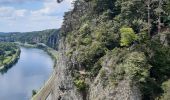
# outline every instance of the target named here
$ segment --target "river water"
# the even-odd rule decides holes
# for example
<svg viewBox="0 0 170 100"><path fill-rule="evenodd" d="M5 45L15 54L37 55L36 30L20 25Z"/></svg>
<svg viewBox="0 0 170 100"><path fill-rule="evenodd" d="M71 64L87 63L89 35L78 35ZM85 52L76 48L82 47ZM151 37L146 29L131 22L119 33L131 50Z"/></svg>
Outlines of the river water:
<svg viewBox="0 0 170 100"><path fill-rule="evenodd" d="M40 89L40 88L45 82L49 77L52 72L53 67L54 63L51 57L44 51L40 49L32 48L27 48L21 47L21 51L20 58L16 64L12 66L9 70L4 73L1 73L0 76L0 100L28 100L31 98L32 94L32 90L37 89L35 90Z"/></svg>

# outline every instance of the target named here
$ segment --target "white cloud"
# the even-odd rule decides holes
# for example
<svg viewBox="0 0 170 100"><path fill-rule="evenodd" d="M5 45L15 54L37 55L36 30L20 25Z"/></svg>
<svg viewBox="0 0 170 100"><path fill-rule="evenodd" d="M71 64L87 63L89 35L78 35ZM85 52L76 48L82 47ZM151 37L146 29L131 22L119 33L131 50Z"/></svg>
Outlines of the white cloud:
<svg viewBox="0 0 170 100"><path fill-rule="evenodd" d="M19 17L23 17L26 16L26 15L28 11L24 9L20 9L22 10L17 10L15 11L15 15Z"/></svg>
<svg viewBox="0 0 170 100"><path fill-rule="evenodd" d="M50 15L59 14L63 12L63 11L67 11L67 10L71 9L71 2L74 0L66 0L64 1L60 4L55 3L56 1L57 0L53 0L49 2L45 2L44 5L44 7L43 8L36 11L34 11L30 12L34 15Z"/></svg>
<svg viewBox="0 0 170 100"><path fill-rule="evenodd" d="M74 0L66 0L63 2L59 4L56 3L56 0L38 0L40 1L44 1L43 6L41 9L36 10L32 10L32 11L28 9L17 9L13 7L0 7L0 27L0 31L32 31L41 30L45 29L58 28L61 26L63 19L63 17L62 17L65 11L69 11L67 10L71 9L71 2ZM19 2L24 0L13 0ZM13 1L11 0L6 0L9 1Z"/></svg>
<svg viewBox="0 0 170 100"><path fill-rule="evenodd" d="M24 17L28 11L24 9L20 9L18 10L12 7L0 7L0 18L3 19L13 19L19 17Z"/></svg>
<svg viewBox="0 0 170 100"><path fill-rule="evenodd" d="M12 12L15 10L11 7L0 7L0 17L8 17L12 15Z"/></svg>
<svg viewBox="0 0 170 100"><path fill-rule="evenodd" d="M36 1L42 2L45 1L51 1L49 0L0 0L0 4L6 4L19 3L31 2Z"/></svg>

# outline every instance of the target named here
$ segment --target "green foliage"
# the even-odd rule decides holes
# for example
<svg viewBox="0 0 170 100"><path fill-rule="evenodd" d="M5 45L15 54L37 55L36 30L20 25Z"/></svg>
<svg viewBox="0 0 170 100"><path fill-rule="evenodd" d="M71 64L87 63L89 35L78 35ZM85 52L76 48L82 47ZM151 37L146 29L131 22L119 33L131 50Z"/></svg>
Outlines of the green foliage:
<svg viewBox="0 0 170 100"><path fill-rule="evenodd" d="M162 82L166 80L170 77L170 72L169 74L170 68L170 62L169 64L170 60L170 50L169 46L164 46L162 45L160 40L156 39L152 40L149 44L150 52L147 53L150 54L151 54L152 51L152 55L149 56L151 57L149 61L150 63L153 67L151 70L151 76L156 78L157 81L161 83Z"/></svg>
<svg viewBox="0 0 170 100"><path fill-rule="evenodd" d="M87 86L84 80L78 79L74 81L75 86L76 86L79 91L85 91L87 87Z"/></svg>
<svg viewBox="0 0 170 100"><path fill-rule="evenodd" d="M66 48L66 54L68 58L76 62L75 66L70 68L76 67L73 71L73 75L76 80L74 81L75 85L80 91L84 91L86 89L87 85L84 80L80 79L85 77L79 73L79 69L86 70L84 71L91 74L85 78L95 78L100 73L101 77L104 78L103 81L107 84L106 80L110 80L115 83L119 83L119 81L128 78L139 86L144 100L150 100L154 99L161 94L163 89L165 93L169 93L167 89L169 82L165 83L161 88L162 83L170 79L170 55L169 40L167 45L165 47L159 39L155 40L152 35L152 38L148 37L148 34L154 35L158 33L158 20L160 16L161 26L161 31L169 31L170 21L170 0L163 0L163 1L160 8L159 3L161 0L76 0L74 5L75 7L74 9L66 14L64 22L62 29L64 36L62 38L65 44ZM23 34L19 33L15 33L9 36L11 41L17 41L33 43L41 42L47 44L49 44L50 39L55 40L57 36L56 30L48 30L41 32L31 32ZM10 56L10 53L0 49L1 60L6 55ZM7 37L7 36L1 35L0 41ZM128 48L131 45L138 40L139 43ZM5 61L5 62L9 60L8 56ZM119 44L124 47L120 48ZM105 68L109 69L109 73ZM123 26L130 26L128 27L121 27ZM152 32L148 32L149 29ZM168 37L165 38L169 39Z"/></svg>
<svg viewBox="0 0 170 100"><path fill-rule="evenodd" d="M7 43L1 42L0 45L0 68L3 64L4 65L8 63L12 60L14 55L18 52L17 49L18 51L18 47L13 43Z"/></svg>
<svg viewBox="0 0 170 100"><path fill-rule="evenodd" d="M170 78L169 71L169 57L169 46L166 47L161 44L161 41L155 40L157 41L156 45L148 36L148 29L150 29L151 36L157 34L158 18L160 14L160 9L157 9L159 4L158 3L159 0L150 0L153 2L148 2L148 0L139 1L137 0L89 0L87 5L84 1L76 1L80 2L80 6L87 7L81 15L82 16L77 17L76 24L69 25L74 30L68 31L66 30L66 45L68 45L68 49L71 48L70 50L66 51L68 54L70 59L75 59L79 67L83 68L87 73L90 72L90 75L86 77L92 79L100 74L106 84L111 81L118 84L122 80L128 78L139 86L142 93L144 100L154 99L161 94L162 90L160 84L166 80ZM169 3L165 0L163 3L163 8L161 8L164 12L161 11L161 23L163 23L161 31L168 31L169 26ZM73 21L75 16L77 16L79 12L75 11L80 8L78 4L75 9L72 13ZM150 8L148 11L147 3L150 3ZM138 44L131 46L134 42L138 42ZM83 77L79 73L78 77ZM119 44L124 47L120 48ZM148 16L148 12L150 12L150 16ZM122 27L124 26L130 26L128 27ZM126 48L130 46L130 49ZM86 6L89 4L91 6ZM152 26L149 28L148 26ZM154 40L153 36L152 40ZM105 69L103 68L108 67ZM154 12L157 11L157 13ZM70 21L67 22L70 23Z"/></svg>
<svg viewBox="0 0 170 100"><path fill-rule="evenodd" d="M114 14L117 14L119 10L120 10L115 7L115 3L117 0L92 0L93 4L94 4L94 9L96 10L94 11L95 13L102 13L104 11L108 10L108 9L111 10L111 12L114 12ZM112 14L113 14L113 13Z"/></svg>
<svg viewBox="0 0 170 100"><path fill-rule="evenodd" d="M105 76L106 78L106 71L102 69L100 73L100 77L103 79Z"/></svg>
<svg viewBox="0 0 170 100"><path fill-rule="evenodd" d="M2 73L2 74L7 71L10 67L16 63L18 59L20 54L20 50L18 46L17 46L13 43L9 43L1 42L0 45L0 73Z"/></svg>
<svg viewBox="0 0 170 100"><path fill-rule="evenodd" d="M149 40L148 36L146 32L142 32L140 33L139 34L138 39L140 43L147 43L147 40Z"/></svg>
<svg viewBox="0 0 170 100"><path fill-rule="evenodd" d="M129 46L131 44L133 44L131 43L137 40L137 36L133 30L132 28L126 28L124 27L120 29L121 37L121 41L120 39L121 44L120 42L121 46Z"/></svg>
<svg viewBox="0 0 170 100"><path fill-rule="evenodd" d="M140 52L133 52L127 55L127 59L125 60L123 65L125 69L125 73L132 79L137 81L135 82L145 82L147 77L149 77L149 70L151 67L147 62L146 55L145 57L144 53Z"/></svg>
<svg viewBox="0 0 170 100"><path fill-rule="evenodd" d="M147 28L147 24L144 20L140 19L134 19L131 24L133 25L131 25L135 32L136 33L142 33L146 31L147 31L148 27Z"/></svg>
<svg viewBox="0 0 170 100"><path fill-rule="evenodd" d="M78 48L79 52L77 59L78 63L79 61L81 65L82 64L86 69L90 70L90 69L97 60L105 54L105 49L103 45L101 43L97 42L93 42L92 44L88 45L88 46L83 48L83 47Z"/></svg>
<svg viewBox="0 0 170 100"><path fill-rule="evenodd" d="M162 16L164 17L163 22L165 25L169 27L170 25L170 15L168 16Z"/></svg>
<svg viewBox="0 0 170 100"><path fill-rule="evenodd" d="M92 43L92 41L91 37L87 37L83 39L82 42L84 45L87 45Z"/></svg>
<svg viewBox="0 0 170 100"><path fill-rule="evenodd" d="M144 53L140 52L130 52L126 50L116 49L115 48L112 52L112 57L109 59L112 59L112 62L114 62L112 68L113 66L113 71L112 78L115 80L121 80L124 76L128 77L132 80L133 80L138 83L143 82L145 82L147 77L149 77L149 69L152 67L148 64L146 56L145 57Z"/></svg>
<svg viewBox="0 0 170 100"><path fill-rule="evenodd" d="M162 84L162 87L164 91L163 95L161 96L159 100L170 100L170 80L166 81Z"/></svg>
<svg viewBox="0 0 170 100"><path fill-rule="evenodd" d="M83 34L89 34L90 32L90 28L89 23L87 23L83 24L83 25L79 30L80 33Z"/></svg>
<svg viewBox="0 0 170 100"><path fill-rule="evenodd" d="M101 60L97 61L97 63L95 63L93 68L91 69L90 73L92 77L96 77L97 76L99 72L102 67L101 64Z"/></svg>
<svg viewBox="0 0 170 100"><path fill-rule="evenodd" d="M32 90L32 97L37 94L37 91L36 90Z"/></svg>
<svg viewBox="0 0 170 100"><path fill-rule="evenodd" d="M0 41L11 42L19 42L32 44L43 43L53 48L56 48L55 45L56 47L55 43L57 44L58 37L59 31L60 30L54 29L48 29L50 30L38 31L29 32L19 33L20 32L16 33L0 34Z"/></svg>

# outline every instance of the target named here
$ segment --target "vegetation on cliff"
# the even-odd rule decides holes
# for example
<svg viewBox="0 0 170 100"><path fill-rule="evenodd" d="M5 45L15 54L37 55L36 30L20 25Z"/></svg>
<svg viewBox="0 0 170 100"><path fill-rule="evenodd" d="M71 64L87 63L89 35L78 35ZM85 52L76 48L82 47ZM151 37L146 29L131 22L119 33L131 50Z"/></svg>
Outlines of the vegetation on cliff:
<svg viewBox="0 0 170 100"><path fill-rule="evenodd" d="M80 90L88 90L83 88L89 84L88 78L92 84L94 80L100 73L102 80L104 80L105 85L108 85L107 82L116 84L125 79L130 79L133 85L137 85L142 93L142 98L145 100L151 100L156 99L167 98L170 92L165 87L169 88L168 81L170 78L169 70L170 72L170 26L170 1L168 0L101 0L76 0L74 3L74 9L71 11L66 13L63 26L61 30L61 35L65 40L65 44L67 48L66 53L67 57L73 62L72 70L72 74L75 80L75 86ZM113 69L106 73L107 67ZM103 63L107 62L107 64Z"/></svg>

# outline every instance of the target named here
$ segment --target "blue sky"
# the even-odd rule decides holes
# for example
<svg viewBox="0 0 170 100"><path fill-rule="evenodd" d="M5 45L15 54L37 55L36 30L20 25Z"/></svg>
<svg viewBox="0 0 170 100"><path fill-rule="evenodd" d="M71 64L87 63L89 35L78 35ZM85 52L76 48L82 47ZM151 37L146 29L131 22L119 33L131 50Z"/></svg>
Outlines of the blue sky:
<svg viewBox="0 0 170 100"><path fill-rule="evenodd" d="M57 3L56 0L0 0L0 32L22 32L37 31L47 29L60 28L61 26L62 25L64 12L68 11L73 8L72 7L71 2L74 0L66 0L60 4Z"/></svg>

